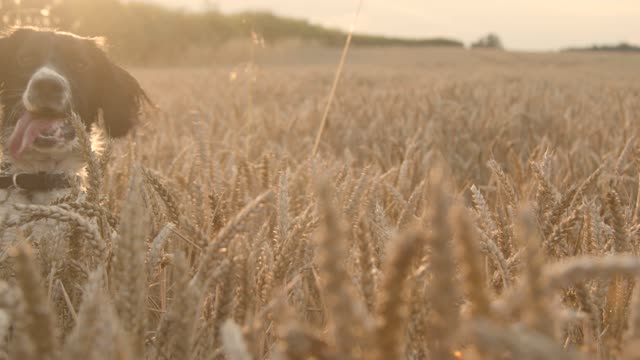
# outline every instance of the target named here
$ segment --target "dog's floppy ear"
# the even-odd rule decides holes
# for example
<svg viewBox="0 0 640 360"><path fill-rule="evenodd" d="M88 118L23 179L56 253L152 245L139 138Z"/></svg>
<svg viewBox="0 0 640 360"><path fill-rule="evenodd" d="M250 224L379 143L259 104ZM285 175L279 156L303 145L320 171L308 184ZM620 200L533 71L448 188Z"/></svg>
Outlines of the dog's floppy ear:
<svg viewBox="0 0 640 360"><path fill-rule="evenodd" d="M105 49L104 39L100 38L90 38L91 46L94 59L99 67L100 77L99 88L97 92L97 106L102 109L103 118L107 133L112 137L120 137L126 135L129 131L136 123L141 112L143 105L152 103L136 79L128 72L123 68L112 62L107 56Z"/></svg>
<svg viewBox="0 0 640 360"><path fill-rule="evenodd" d="M0 91L5 86L5 82L8 81L8 77L12 75L12 64L14 60L16 43L15 38L29 31L21 28L11 28L0 32Z"/></svg>
<svg viewBox="0 0 640 360"><path fill-rule="evenodd" d="M7 75L8 61L8 54L10 53L9 48L9 41L7 37L0 34L0 91L4 86L6 79Z"/></svg>
<svg viewBox="0 0 640 360"><path fill-rule="evenodd" d="M102 109L105 126L108 134L112 137L120 137L126 135L131 128L136 124L143 104L149 103L148 97L135 78L124 69L108 61L103 84L101 86L99 104Z"/></svg>

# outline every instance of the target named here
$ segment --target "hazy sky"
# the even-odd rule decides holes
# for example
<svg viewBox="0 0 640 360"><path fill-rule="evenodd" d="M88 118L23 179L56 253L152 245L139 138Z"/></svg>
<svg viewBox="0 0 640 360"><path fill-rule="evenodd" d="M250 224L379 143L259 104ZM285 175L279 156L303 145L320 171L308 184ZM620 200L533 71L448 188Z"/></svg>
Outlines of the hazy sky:
<svg viewBox="0 0 640 360"><path fill-rule="evenodd" d="M640 0L537 0L533 1L515 0L365 0L357 31L369 33L409 37L451 36L467 43L490 31L499 34L506 46L513 49L534 50L555 49L575 45L586 45L594 43L614 43L625 41L640 44ZM144 0L182 7L197 8L208 2L224 12L232 12L249 9L270 10L278 14L304 18L319 24L348 29L359 0Z"/></svg>

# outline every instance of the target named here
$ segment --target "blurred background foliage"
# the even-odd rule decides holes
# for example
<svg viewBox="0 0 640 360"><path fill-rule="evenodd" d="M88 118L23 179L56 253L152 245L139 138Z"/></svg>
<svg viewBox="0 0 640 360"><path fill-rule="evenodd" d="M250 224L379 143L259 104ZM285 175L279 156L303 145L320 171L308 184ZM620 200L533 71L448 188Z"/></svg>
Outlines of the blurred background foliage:
<svg viewBox="0 0 640 360"><path fill-rule="evenodd" d="M342 31L329 29L300 20L281 17L265 12L248 12L226 15L212 9L202 12L189 12L164 8L160 6L132 1L126 3L116 0L0 0L0 15L4 29L16 25L28 25L53 27L87 36L103 36L107 38L112 56L132 64L163 64L180 63L186 56L208 58L215 58L217 52L229 51L229 43L241 41L262 47L294 42L311 46L343 46L346 34ZM355 35L353 41L353 46L433 46L464 47L460 41L445 38L425 39L404 39L365 35Z"/></svg>

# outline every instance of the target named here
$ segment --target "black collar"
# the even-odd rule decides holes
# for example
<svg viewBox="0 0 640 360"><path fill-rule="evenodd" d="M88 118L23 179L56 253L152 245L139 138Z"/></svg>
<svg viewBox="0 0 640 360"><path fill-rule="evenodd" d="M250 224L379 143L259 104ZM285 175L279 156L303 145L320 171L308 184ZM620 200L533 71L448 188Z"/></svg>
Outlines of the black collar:
<svg viewBox="0 0 640 360"><path fill-rule="evenodd" d="M71 188L72 184L66 174L51 174L42 172L33 174L29 173L4 174L0 175L0 189L7 189L13 187L19 189L30 191L48 191L58 189Z"/></svg>

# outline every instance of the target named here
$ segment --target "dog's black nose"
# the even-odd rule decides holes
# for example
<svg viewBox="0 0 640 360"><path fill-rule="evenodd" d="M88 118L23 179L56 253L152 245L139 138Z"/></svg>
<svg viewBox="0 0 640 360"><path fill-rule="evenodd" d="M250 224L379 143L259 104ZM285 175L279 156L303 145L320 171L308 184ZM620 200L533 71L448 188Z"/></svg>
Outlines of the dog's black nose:
<svg viewBox="0 0 640 360"><path fill-rule="evenodd" d="M43 99L46 99L62 97L64 94L65 88L65 84L61 81L55 78L42 78L35 80L32 84L32 90L35 94Z"/></svg>
<svg viewBox="0 0 640 360"><path fill-rule="evenodd" d="M71 96L69 83L65 78L54 70L45 67L36 72L30 80L26 91L24 95L24 105L28 111L43 113L64 113L68 108L70 104L70 100Z"/></svg>

